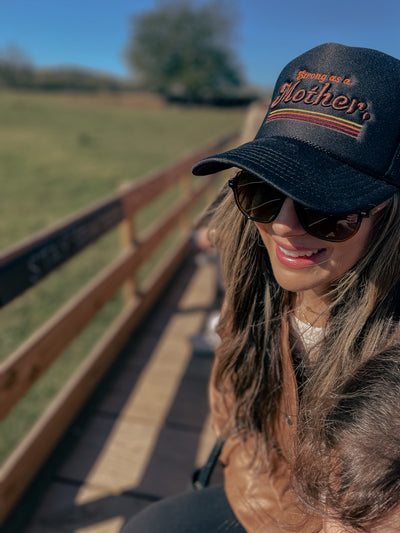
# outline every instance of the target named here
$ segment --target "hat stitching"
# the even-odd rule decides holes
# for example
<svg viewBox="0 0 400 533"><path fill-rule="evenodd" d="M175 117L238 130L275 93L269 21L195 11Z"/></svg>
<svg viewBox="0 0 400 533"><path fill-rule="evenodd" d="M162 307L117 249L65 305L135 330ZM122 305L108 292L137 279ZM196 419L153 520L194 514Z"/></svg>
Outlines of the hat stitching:
<svg viewBox="0 0 400 533"><path fill-rule="evenodd" d="M362 203L365 201L369 200L370 194L376 190L376 187L365 184L358 183L357 186L357 196L358 200ZM273 186L281 190L287 195L289 191L285 191L282 187L283 183L289 184L293 184L293 180L288 179L289 176L293 176L292 172L286 173L284 168L283 171L279 174L282 183L280 187L277 182L270 182ZM259 163L259 160L249 157L249 162ZM352 197L354 194L354 189L348 191ZM377 204L368 202L369 206L374 206ZM303 203L309 203L303 198L301 201ZM305 187L305 188L309 194L310 192L305 185ZM252 170L257 174L257 171ZM300 187L303 184L299 183ZM336 188L334 185L333 187L335 190ZM277 162L280 163L280 161Z"/></svg>
<svg viewBox="0 0 400 533"><path fill-rule="evenodd" d="M385 183L390 185L394 185L390 181L385 179L386 173L384 175L380 175L371 171L370 169L363 168L363 167L348 163L348 162L336 155L314 143L305 139L302 139L296 136L293 136L289 138L297 141L297 142L305 144L335 160L339 162L344 165L350 169L360 172L368 176L381 181ZM314 168L312 165L308 167L312 169Z"/></svg>
<svg viewBox="0 0 400 533"><path fill-rule="evenodd" d="M281 179L287 182L287 176L288 174L292 175L298 172L298 168L294 161L285 156L282 158L281 154L276 154L272 150L261 147L262 155L258 151L253 153L252 147L247 147L250 149L246 154L248 161L256 165L271 163L271 164L275 163L279 164L281 172L280 173ZM357 189L358 195L368 194L372 190L374 189L374 184L360 183ZM316 169L314 167L303 163L303 168L305 172L307 172L307 168L314 173ZM344 175L342 169L340 169L340 175ZM350 171L355 170L351 167L348 167ZM262 161L259 159L261 155Z"/></svg>
<svg viewBox="0 0 400 533"><path fill-rule="evenodd" d="M253 163L260 164L260 158L265 156L270 160L278 163L282 170L294 171L298 170L298 159L297 154L294 159L286 153L277 152L270 147L259 144L255 146L251 143L247 143L239 148L241 157L245 154L248 159ZM331 159L338 162L347 168L346 175L357 173L362 173L374 179L378 179L384 183L390 185L385 179L363 169L350 164L324 149L316 145L309 141L295 137L292 137L287 140L294 140L302 144L309 146L314 149L325 154ZM314 174L316 170L315 165L302 160L301 165L305 173ZM226 156L230 157L234 155L237 149L233 150L219 155L222 157ZM344 174L343 169L340 169L340 174ZM284 163L286 168L281 168ZM239 165L243 166L242 161ZM334 171L330 169L331 174ZM279 139L279 136L274 139ZM281 137L285 139L286 137Z"/></svg>

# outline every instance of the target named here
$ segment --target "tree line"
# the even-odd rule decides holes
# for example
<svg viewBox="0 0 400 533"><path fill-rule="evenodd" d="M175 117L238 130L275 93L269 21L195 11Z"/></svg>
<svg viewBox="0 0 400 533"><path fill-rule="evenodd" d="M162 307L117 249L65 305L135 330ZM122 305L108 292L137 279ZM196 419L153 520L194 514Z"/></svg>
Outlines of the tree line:
<svg viewBox="0 0 400 533"><path fill-rule="evenodd" d="M9 46L0 51L0 88L8 88L32 90L50 90L54 91L61 90L94 91L125 91L133 88L133 83L129 80L120 79L106 73L99 73L86 68L74 67L64 67L42 68L35 67L29 57L23 50L16 46Z"/></svg>

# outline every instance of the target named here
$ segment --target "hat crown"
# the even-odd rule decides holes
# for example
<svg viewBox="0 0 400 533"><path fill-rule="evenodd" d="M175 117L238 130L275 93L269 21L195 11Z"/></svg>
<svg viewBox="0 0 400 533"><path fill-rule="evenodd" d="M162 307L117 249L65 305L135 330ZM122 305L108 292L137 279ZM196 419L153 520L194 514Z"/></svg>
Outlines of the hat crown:
<svg viewBox="0 0 400 533"><path fill-rule="evenodd" d="M347 215L368 210L388 199L400 190L400 61L386 54L375 50L328 43L316 47L294 59L282 70L272 96L270 107L255 139L238 147L202 160L194 166L193 172L198 175L212 173L232 167L244 169L278 189L293 199L311 208L333 214Z"/></svg>
<svg viewBox="0 0 400 533"><path fill-rule="evenodd" d="M302 141L358 169L373 175L387 178L389 182L400 182L400 178L394 174L393 163L398 149L400 137L400 61L386 54L372 49L352 47L334 43L328 43L316 47L294 59L283 69L276 83L269 110L256 138L285 137Z"/></svg>

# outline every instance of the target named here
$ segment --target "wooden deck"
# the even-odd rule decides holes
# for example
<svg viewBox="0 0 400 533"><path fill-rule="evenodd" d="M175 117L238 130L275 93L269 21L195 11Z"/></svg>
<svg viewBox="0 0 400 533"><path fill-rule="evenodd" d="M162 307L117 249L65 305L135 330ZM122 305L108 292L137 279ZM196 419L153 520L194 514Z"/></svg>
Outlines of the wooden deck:
<svg viewBox="0 0 400 533"><path fill-rule="evenodd" d="M215 264L211 261L199 261L192 257L182 267L156 309L150 316L140 331L133 335L120 357L91 402L76 422L5 527L3 532L41 533L117 533L126 520L153 501L187 490L193 469L204 461L214 441L208 419L207 384L213 356L212 351L204 348L197 342L215 305Z"/></svg>

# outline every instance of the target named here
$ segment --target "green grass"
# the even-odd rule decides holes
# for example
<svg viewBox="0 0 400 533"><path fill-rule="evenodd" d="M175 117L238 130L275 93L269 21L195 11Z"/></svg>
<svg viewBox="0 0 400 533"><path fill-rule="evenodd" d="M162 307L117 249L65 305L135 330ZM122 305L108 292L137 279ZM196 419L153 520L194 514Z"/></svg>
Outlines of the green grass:
<svg viewBox="0 0 400 533"><path fill-rule="evenodd" d="M0 92L0 181L2 188L0 203L3 223L0 233L0 250L109 194L123 183L138 179L177 160L189 152L217 138L241 123L243 111L207 108L151 107L108 106L94 103L89 105L57 96L39 94L35 95Z"/></svg>
<svg viewBox="0 0 400 533"><path fill-rule="evenodd" d="M113 193L123 183L142 178L241 125L244 111L226 109L137 106L104 104L102 100L87 102L58 95L0 92L0 171L2 224L0 234L0 249L4 249L63 218ZM118 231L113 231L53 273L35 287L0 311L2 330L0 338L0 361L5 359L13 350L110 261L120 250ZM71 345L0 425L0 461L4 460L65 382L121 308L122 300L121 295L117 295ZM143 231L162 209L173 202L171 191L163 196L161 202L140 217L139 224ZM143 267L141 277L146 275Z"/></svg>

